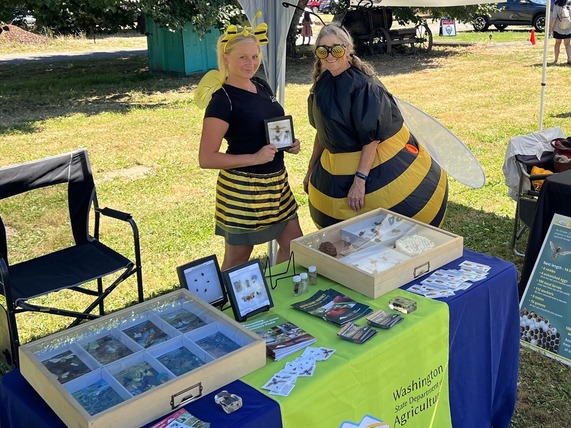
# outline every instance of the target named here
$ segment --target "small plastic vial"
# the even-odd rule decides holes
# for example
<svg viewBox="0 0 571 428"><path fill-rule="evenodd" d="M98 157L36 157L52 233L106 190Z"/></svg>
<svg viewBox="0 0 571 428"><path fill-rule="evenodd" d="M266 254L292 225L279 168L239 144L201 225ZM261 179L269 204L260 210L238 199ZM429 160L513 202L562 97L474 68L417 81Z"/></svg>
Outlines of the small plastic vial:
<svg viewBox="0 0 571 428"><path fill-rule="evenodd" d="M303 272L299 274L301 281L300 289L300 293L303 294L308 292L308 274L305 272Z"/></svg>
<svg viewBox="0 0 571 428"><path fill-rule="evenodd" d="M309 284L312 285L316 285L317 283L317 270L316 266L312 266L314 265L308 267Z"/></svg>
<svg viewBox="0 0 571 428"><path fill-rule="evenodd" d="M299 275L295 275L294 277L293 275L293 292L294 296L298 296L300 294L301 290L301 278Z"/></svg>

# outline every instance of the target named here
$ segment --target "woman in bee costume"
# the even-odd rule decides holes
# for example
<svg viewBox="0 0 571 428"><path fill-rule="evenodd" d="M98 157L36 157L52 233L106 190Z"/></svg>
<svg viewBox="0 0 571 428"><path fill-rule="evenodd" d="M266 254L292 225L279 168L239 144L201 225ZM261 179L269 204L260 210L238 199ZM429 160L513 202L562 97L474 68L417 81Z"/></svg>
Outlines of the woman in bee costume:
<svg viewBox="0 0 571 428"><path fill-rule="evenodd" d="M372 68L353 54L353 42L348 32L343 27L334 24L323 27L316 40L313 84L308 101L309 122L317 130L312 154L304 182L305 191L309 194L309 203L312 219L319 228L326 227L359 214L381 207L435 226L441 226L446 211L448 188L446 173L416 141L407 128L394 98L374 75Z"/></svg>

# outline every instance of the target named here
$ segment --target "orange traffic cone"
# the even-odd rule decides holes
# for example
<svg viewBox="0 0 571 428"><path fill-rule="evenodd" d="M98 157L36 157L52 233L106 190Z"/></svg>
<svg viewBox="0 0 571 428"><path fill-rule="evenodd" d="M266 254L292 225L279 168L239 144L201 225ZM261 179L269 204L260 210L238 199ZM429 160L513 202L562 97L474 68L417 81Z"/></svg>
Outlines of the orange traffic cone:
<svg viewBox="0 0 571 428"><path fill-rule="evenodd" d="M531 30L530 41L532 45L535 45L536 44L535 31L535 29L533 29Z"/></svg>

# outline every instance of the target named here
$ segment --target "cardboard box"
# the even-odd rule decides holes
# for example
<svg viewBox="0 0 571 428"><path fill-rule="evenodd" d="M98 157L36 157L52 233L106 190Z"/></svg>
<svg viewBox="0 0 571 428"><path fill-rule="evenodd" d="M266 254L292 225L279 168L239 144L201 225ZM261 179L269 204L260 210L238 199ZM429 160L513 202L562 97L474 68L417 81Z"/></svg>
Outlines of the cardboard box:
<svg viewBox="0 0 571 428"><path fill-rule="evenodd" d="M377 298L393 290L462 256L463 250L463 238L451 233L384 209L380 208L293 240L291 246L296 262L306 267L315 265L319 274L331 279L370 298Z"/></svg>
<svg viewBox="0 0 571 428"><path fill-rule="evenodd" d="M147 301L78 326L23 345L19 348L21 369L23 375L68 427L112 427L141 426L169 413L181 405L207 394L265 365L266 361L265 341L184 288Z"/></svg>

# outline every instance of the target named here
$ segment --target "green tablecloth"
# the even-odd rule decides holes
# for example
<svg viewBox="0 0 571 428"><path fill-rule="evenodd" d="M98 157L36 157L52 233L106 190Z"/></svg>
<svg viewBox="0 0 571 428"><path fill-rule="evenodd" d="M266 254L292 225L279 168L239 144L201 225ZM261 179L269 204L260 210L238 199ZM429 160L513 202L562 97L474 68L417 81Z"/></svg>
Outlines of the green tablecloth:
<svg viewBox="0 0 571 428"><path fill-rule="evenodd" d="M430 428L443 428L451 426L448 387L449 317L447 305L398 289L375 300L371 299L319 276L318 285L310 287L309 293L294 298L291 278L280 280L276 289L271 292L275 305L271 311L280 315L312 334L318 339L314 345L337 349L334 355L326 361L318 362L314 377L299 377L295 387L287 397L271 395L280 404L284 428L310 427L315 428L337 428L345 421L359 422L367 414L386 422L393 428L401 426ZM306 299L318 289L334 288L374 309L388 309L388 302L391 297L403 295L417 302L417 311L404 316L405 320L389 330L381 330L365 344L355 344L341 340L335 335L340 327L290 307L292 303ZM301 350L277 362L268 359L266 366L244 377L243 381L267 394L261 386L289 362L300 356ZM364 326L367 321L363 318L356 322Z"/></svg>

